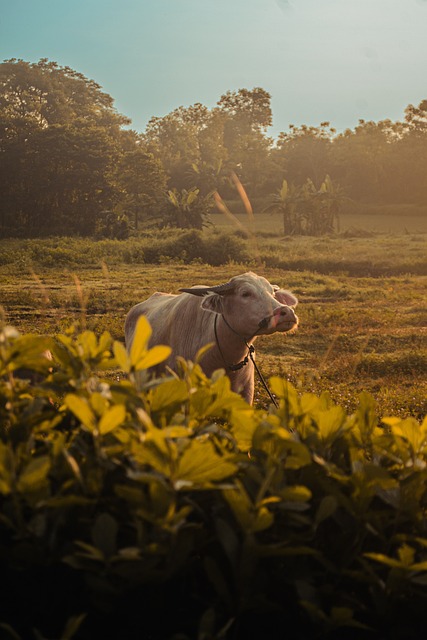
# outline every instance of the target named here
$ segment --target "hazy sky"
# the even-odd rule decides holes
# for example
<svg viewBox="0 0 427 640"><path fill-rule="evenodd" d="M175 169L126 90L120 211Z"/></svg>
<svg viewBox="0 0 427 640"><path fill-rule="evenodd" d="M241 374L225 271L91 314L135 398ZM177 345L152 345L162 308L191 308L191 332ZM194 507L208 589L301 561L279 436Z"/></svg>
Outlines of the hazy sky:
<svg viewBox="0 0 427 640"><path fill-rule="evenodd" d="M188 106L198 101L212 108L225 91L261 86L272 95L273 135L288 128L290 123L316 125L326 120L339 130L356 125L359 118L378 121L385 118L402 119L405 107L427 98L427 0L0 0L0 59L18 58L34 62L43 57L71 67L99 83L114 99L118 111L131 118L134 130L143 131L151 116L163 116L181 105Z"/></svg>

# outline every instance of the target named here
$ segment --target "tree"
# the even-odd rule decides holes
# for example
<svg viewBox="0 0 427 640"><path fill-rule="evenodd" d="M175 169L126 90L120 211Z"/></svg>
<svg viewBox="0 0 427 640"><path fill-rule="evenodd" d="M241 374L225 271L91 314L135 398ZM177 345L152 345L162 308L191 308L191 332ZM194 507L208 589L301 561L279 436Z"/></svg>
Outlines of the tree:
<svg viewBox="0 0 427 640"><path fill-rule="evenodd" d="M117 132L122 126L130 124L130 119L116 112L111 96L102 91L100 85L68 67L61 67L57 63L42 59L37 63L30 63L20 60L12 59L0 64L0 121L2 128L2 138L6 131L6 136L27 132L32 128L38 129L53 125L72 124L77 118L88 124L100 126Z"/></svg>
<svg viewBox="0 0 427 640"><path fill-rule="evenodd" d="M264 211L272 213L280 213L283 218L283 229L285 235L310 235L317 236L332 232L339 227L339 215L345 196L340 186L333 183L329 175L327 175L318 190L309 177L302 186L289 185L285 179L280 189L271 196L271 202Z"/></svg>
<svg viewBox="0 0 427 640"><path fill-rule="evenodd" d="M258 87L251 90L245 89L240 89L237 91L228 91L223 95L217 103L218 107L222 112L226 113L229 119L228 121L233 124L235 129L242 133L247 133L257 131L265 132L268 127L272 125L272 113L270 104L271 98L270 94L262 88ZM231 134L233 126L229 128Z"/></svg>
<svg viewBox="0 0 427 640"><path fill-rule="evenodd" d="M427 165L427 100L424 100L416 107L410 104L405 111L405 121L403 125L403 133L399 138L396 144L396 155L399 159L399 165L401 170L398 183L401 193L405 194L407 201L411 201L417 203L427 203L427 176L425 168Z"/></svg>
<svg viewBox="0 0 427 640"><path fill-rule="evenodd" d="M101 91L99 85L67 67L61 67L55 63L42 60L38 63L10 60L0 65L0 186L3 196L0 206L0 234L32 236L69 233L90 234L94 232L98 216L107 209L111 209L117 202L119 194L111 180L112 169L125 149L134 143L134 135L121 128L131 121L115 111L112 98Z"/></svg>
<svg viewBox="0 0 427 640"><path fill-rule="evenodd" d="M141 220L147 221L160 218L164 209L164 193L166 189L167 178L160 160L144 150L141 146L125 153L117 165L115 172L115 180L121 191L121 200L119 208L133 220L135 229L137 229Z"/></svg>
<svg viewBox="0 0 427 640"><path fill-rule="evenodd" d="M345 187L351 197L357 200L374 202L383 201L390 194L387 176L387 167L389 163L389 157L393 152L394 139L392 122L388 120L377 122L360 120L358 125L353 131L347 130L336 138L334 145L334 175Z"/></svg>
<svg viewBox="0 0 427 640"><path fill-rule="evenodd" d="M169 177L169 186L179 190L191 188L195 183L203 196L215 189L224 190L227 184L226 176L235 170L246 185L253 196L268 184L274 172L274 166L269 157L272 140L266 136L266 130L271 123L270 95L260 87L252 90L242 89L236 92L228 92L221 97L215 107L211 110L199 103L187 108L180 107L162 118L153 118L149 121L144 137L147 147L155 156L160 158L165 170Z"/></svg>
<svg viewBox="0 0 427 640"><path fill-rule="evenodd" d="M198 188L194 187L188 190L182 189L180 193L177 189L167 191L167 198L168 208L163 220L172 226L180 228L187 228L200 229L207 224L210 210L213 206L213 199L209 196L200 196Z"/></svg>
<svg viewBox="0 0 427 640"><path fill-rule="evenodd" d="M220 180L220 172L216 172L217 168L222 166L226 158L226 153L223 143L223 117L215 110L211 111L201 103L196 104L186 108L180 107L162 118L151 118L147 126L144 136L144 141L148 150L161 160L163 166L169 178L169 186L179 189L188 188L194 184L196 178L198 187L204 195L218 186L216 179Z"/></svg>
<svg viewBox="0 0 427 640"><path fill-rule="evenodd" d="M318 184L324 175L331 172L333 138L335 131L328 122L322 122L318 127L303 125L297 127L291 124L287 133L283 132L279 134L276 147L273 151L273 155L277 163L281 168L289 181L300 185L308 178Z"/></svg>
<svg viewBox="0 0 427 640"><path fill-rule="evenodd" d="M229 91L221 97L217 104L220 113L226 116L224 123L224 142L227 152L229 170L236 172L251 197L259 195L272 176L275 177L275 168L270 155L273 140L266 136L267 129L272 123L272 113L270 103L271 95L263 89L258 87L252 90L242 89L233 92Z"/></svg>

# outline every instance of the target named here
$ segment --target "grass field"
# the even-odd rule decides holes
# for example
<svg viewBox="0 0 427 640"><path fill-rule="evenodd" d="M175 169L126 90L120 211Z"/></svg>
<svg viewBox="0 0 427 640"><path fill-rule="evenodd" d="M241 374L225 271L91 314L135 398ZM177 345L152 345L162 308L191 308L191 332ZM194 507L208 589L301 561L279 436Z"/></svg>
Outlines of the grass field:
<svg viewBox="0 0 427 640"><path fill-rule="evenodd" d="M136 247L147 240L134 238L122 242L57 239L32 241L4 240L0 242L0 297L5 321L24 332L56 334L74 323L100 333L106 329L118 340L123 340L123 325L126 313L131 306L157 290L177 292L180 287L201 284L220 283L244 271L253 270L273 282L294 292L299 298L300 329L292 336L278 334L257 340L257 361L264 376L279 375L286 377L302 390L315 392L328 391L334 400L352 411L356 405L359 392L366 390L376 398L380 415L426 415L427 365L426 235L422 233L372 233L328 236L320 238L285 238L266 219L246 243L247 260L237 260L214 266L197 259L187 263L183 257L160 255L155 264L138 260ZM255 403L267 404L267 395L257 382ZM155 233L148 240L153 245L158 241Z"/></svg>
<svg viewBox="0 0 427 640"><path fill-rule="evenodd" d="M371 233L387 233L398 234L427 233L427 208L411 206L405 209L401 207L371 207L365 206L360 214L360 208L348 204L347 211L340 216L339 227L340 232L364 235ZM258 231L266 229L273 231L279 235L283 234L283 226L281 214L272 215L265 213L257 213L255 217L255 224ZM232 226L232 222L219 214L213 216L216 226ZM237 201L230 204L232 211L239 211L243 206ZM248 216L243 213L239 213L235 215L239 221L245 224Z"/></svg>

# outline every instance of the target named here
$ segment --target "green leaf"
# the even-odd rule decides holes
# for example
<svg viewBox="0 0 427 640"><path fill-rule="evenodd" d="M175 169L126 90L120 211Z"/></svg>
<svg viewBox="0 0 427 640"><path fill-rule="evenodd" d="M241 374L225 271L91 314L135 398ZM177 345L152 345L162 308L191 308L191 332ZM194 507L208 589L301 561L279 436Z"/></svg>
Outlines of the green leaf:
<svg viewBox="0 0 427 640"><path fill-rule="evenodd" d="M147 345L152 333L151 327L146 317L144 316L140 316L137 322L130 352L130 360L131 366L135 367L139 361L145 354L147 349Z"/></svg>
<svg viewBox="0 0 427 640"><path fill-rule="evenodd" d="M152 412L156 412L166 408L171 405L176 404L180 404L186 401L189 395L187 384L184 380L172 379L174 380L167 380L154 389L151 393L150 403Z"/></svg>
<svg viewBox="0 0 427 640"><path fill-rule="evenodd" d="M173 191L168 191L168 198L171 203L176 207L179 207L179 202L177 198L176 193Z"/></svg>
<svg viewBox="0 0 427 640"><path fill-rule="evenodd" d="M282 186L279 193L280 193L280 198L283 203L286 199L288 194L288 184L286 180L283 180Z"/></svg>
<svg viewBox="0 0 427 640"><path fill-rule="evenodd" d="M315 518L316 525L318 525L325 520L334 514L338 506L337 499L333 496L327 494L321 501L317 510Z"/></svg>
<svg viewBox="0 0 427 640"><path fill-rule="evenodd" d="M243 530L251 530L253 518L253 505L246 492L240 484L238 488L230 488L223 491L223 496L231 508L234 515Z"/></svg>
<svg viewBox="0 0 427 640"><path fill-rule="evenodd" d="M218 562L214 559L208 556L204 560L204 567L206 575L208 579L214 587L223 602L226 602L231 608L233 605L233 598L229 589L229 581L224 575Z"/></svg>
<svg viewBox="0 0 427 640"><path fill-rule="evenodd" d="M189 192L187 198L187 205L190 206L197 200L198 195L199 191L198 189L194 189Z"/></svg>
<svg viewBox="0 0 427 640"><path fill-rule="evenodd" d="M286 469L298 469L305 466L311 464L312 460L310 451L307 446L300 442L290 440L286 440L286 447L288 450L287 456L285 461L285 465Z"/></svg>
<svg viewBox="0 0 427 640"><path fill-rule="evenodd" d="M103 513L98 516L92 529L92 537L95 547L100 550L105 557L108 557L114 554L116 550L116 541L118 530L118 523L109 513Z"/></svg>
<svg viewBox="0 0 427 640"><path fill-rule="evenodd" d="M71 640L76 634L87 615L88 614L84 613L79 615L73 616L67 620L66 624L61 636L60 640Z"/></svg>
<svg viewBox="0 0 427 640"><path fill-rule="evenodd" d="M113 344L113 350L114 356L118 365L124 372L129 373L130 368L130 364L129 357L125 346L121 343L116 340Z"/></svg>
<svg viewBox="0 0 427 640"><path fill-rule="evenodd" d="M98 350L98 346L96 336L94 332L90 331L83 331L78 337L78 343L83 349L83 353L86 358L93 358L97 356Z"/></svg>
<svg viewBox="0 0 427 640"><path fill-rule="evenodd" d="M391 427L393 434L400 436L406 440L415 454L419 452L426 443L427 439L427 435L415 418L407 418Z"/></svg>
<svg viewBox="0 0 427 640"><path fill-rule="evenodd" d="M404 565L400 562L383 554L373 553L365 553L364 556L382 564L384 564L393 568L404 568Z"/></svg>
<svg viewBox="0 0 427 640"><path fill-rule="evenodd" d="M236 440L238 446L241 451L248 451L252 448L253 436L258 425L258 421L254 413L253 409L247 407L244 409L240 409L236 411L232 411L230 419L230 425L232 434Z"/></svg>
<svg viewBox="0 0 427 640"><path fill-rule="evenodd" d="M223 456L219 455L210 441L203 441L193 440L185 450L178 462L178 466L173 479L175 488L208 486L212 483L223 479L230 476L236 472L238 468L234 461L234 457L225 455Z"/></svg>
<svg viewBox="0 0 427 640"><path fill-rule="evenodd" d="M252 502L245 490L243 485L239 484L237 489L227 489L222 492L225 498L232 510L236 519L244 531L251 532L258 532L268 528L274 523L274 515L264 506L260 506L256 507Z"/></svg>
<svg viewBox="0 0 427 640"><path fill-rule="evenodd" d="M161 431L153 428L149 438L147 437L143 443L131 441L130 452L136 464L143 466L148 464L160 473L169 477L170 473L171 460L168 454L168 449L164 440L161 440ZM154 435L155 431L159 431L160 435L157 437ZM141 476L141 472L136 474L137 479ZM127 474L133 476L132 471Z"/></svg>
<svg viewBox="0 0 427 640"><path fill-rule="evenodd" d="M7 445L0 441L0 493L5 495L11 492L12 480L13 461L13 457L11 449Z"/></svg>
<svg viewBox="0 0 427 640"><path fill-rule="evenodd" d="M102 416L108 408L108 400L104 395L96 391L90 394L89 403L91 408L97 416Z"/></svg>
<svg viewBox="0 0 427 640"><path fill-rule="evenodd" d="M51 463L48 456L41 456L31 460L21 473L18 480L17 487L18 491L23 493L37 491L47 484L47 476L51 467Z"/></svg>
<svg viewBox="0 0 427 640"><path fill-rule="evenodd" d="M134 364L134 368L137 370L147 369L154 366L167 359L170 355L172 350L169 346L161 345L157 345L150 349Z"/></svg>
<svg viewBox="0 0 427 640"><path fill-rule="evenodd" d="M415 557L415 550L410 545L404 544L398 549L398 556L401 563L408 567L413 564Z"/></svg>
<svg viewBox="0 0 427 640"><path fill-rule="evenodd" d="M306 502L310 500L312 496L310 489L303 485L295 485L286 487L280 491L280 496L283 501L288 502Z"/></svg>
<svg viewBox="0 0 427 640"><path fill-rule="evenodd" d="M97 547L89 544L83 541L77 540L76 539L75 544L85 552L77 552L76 556L77 555L89 558L95 561L99 562L104 563L105 557L103 551Z"/></svg>
<svg viewBox="0 0 427 640"><path fill-rule="evenodd" d="M82 425L86 427L90 431L95 431L97 424L96 418L94 414L88 404L86 400L75 394L66 394L64 401L65 404L70 410L80 421Z"/></svg>
<svg viewBox="0 0 427 640"><path fill-rule="evenodd" d="M112 431L117 427L123 423L126 417L126 409L124 405L115 405L106 411L103 415L99 423L99 431L102 436Z"/></svg>
<svg viewBox="0 0 427 640"><path fill-rule="evenodd" d="M339 430L344 424L346 417L345 413L342 407L336 406L327 410L319 411L316 416L316 419L320 435L324 440L333 439Z"/></svg>
<svg viewBox="0 0 427 640"><path fill-rule="evenodd" d="M9 625L5 623L0 623L0 629L5 633L0 636L6 640L22 640L22 636L21 636Z"/></svg>

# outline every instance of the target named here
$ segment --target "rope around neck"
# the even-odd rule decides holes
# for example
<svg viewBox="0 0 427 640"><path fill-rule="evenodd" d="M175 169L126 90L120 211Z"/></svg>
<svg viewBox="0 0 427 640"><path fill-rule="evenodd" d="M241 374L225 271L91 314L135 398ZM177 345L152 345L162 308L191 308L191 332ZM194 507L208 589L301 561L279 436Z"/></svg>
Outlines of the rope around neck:
<svg viewBox="0 0 427 640"><path fill-rule="evenodd" d="M239 370L245 366L249 361L249 356L256 351L253 345L248 345L247 341L231 327L224 317L222 316L226 324L244 343L248 347L248 352L245 358L240 362L236 364L231 364L227 363L221 348L218 337L217 330L217 321L218 315L216 313L214 323L214 330L216 342L222 359L226 368L227 369L234 372Z"/></svg>
<svg viewBox="0 0 427 640"><path fill-rule="evenodd" d="M254 355L255 351L253 344L249 344L240 334L233 329L224 316L222 316L224 321L231 331L237 335L248 348L248 352L245 358L240 362L234 365L228 364L223 354L219 341L217 331L217 322L218 314L215 314L214 325L215 340L226 369L235 372L241 369L248 364L250 358L258 375L260 380L274 405L278 410L279 406L276 400L272 394L261 372L255 361Z"/></svg>

